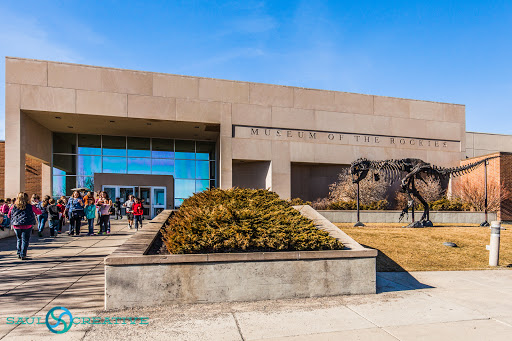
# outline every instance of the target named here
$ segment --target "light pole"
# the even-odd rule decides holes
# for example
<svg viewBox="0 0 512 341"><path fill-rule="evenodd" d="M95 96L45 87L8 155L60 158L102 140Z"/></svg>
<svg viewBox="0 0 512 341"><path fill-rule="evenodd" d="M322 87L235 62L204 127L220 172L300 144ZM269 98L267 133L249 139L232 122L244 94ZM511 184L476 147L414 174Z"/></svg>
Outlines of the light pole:
<svg viewBox="0 0 512 341"><path fill-rule="evenodd" d="M356 201L357 209L357 221L354 226L355 227L362 227L366 226L360 221L360 191L359 180L357 183L357 203Z"/></svg>
<svg viewBox="0 0 512 341"><path fill-rule="evenodd" d="M485 161L484 164L484 180L485 192L484 207L485 217L485 221L480 224L480 226L485 227L486 227L490 226L488 222L488 200L487 181L487 167L488 161Z"/></svg>

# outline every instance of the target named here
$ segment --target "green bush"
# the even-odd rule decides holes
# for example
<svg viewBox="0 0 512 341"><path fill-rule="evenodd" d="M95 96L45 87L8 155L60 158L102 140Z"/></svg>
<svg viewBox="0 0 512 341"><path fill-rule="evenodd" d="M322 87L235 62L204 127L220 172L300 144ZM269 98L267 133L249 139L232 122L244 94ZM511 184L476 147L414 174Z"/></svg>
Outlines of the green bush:
<svg viewBox="0 0 512 341"><path fill-rule="evenodd" d="M468 211L472 210L472 205L468 203L463 202L457 198L451 200L444 197L440 199L429 203L430 207L430 210L435 211ZM419 204L418 207L421 211L423 209L423 205Z"/></svg>
<svg viewBox="0 0 512 341"><path fill-rule="evenodd" d="M194 195L184 201L177 213L170 218L163 232L164 243L171 254L192 253L286 251L323 250L342 249L343 245L337 240L329 236L327 232L318 230L310 219L305 218L286 201L279 198L276 193L265 190L258 190L237 188L226 190L214 188Z"/></svg>
<svg viewBox="0 0 512 341"><path fill-rule="evenodd" d="M305 201L300 198L293 198L289 200L286 201L292 206L303 205L310 205L311 207L312 203L309 201Z"/></svg>
<svg viewBox="0 0 512 341"><path fill-rule="evenodd" d="M357 203L354 199L353 201L339 201L330 203L327 207L328 210L357 210ZM360 210L385 210L388 208L389 204L387 200L379 200L366 205L360 203Z"/></svg>

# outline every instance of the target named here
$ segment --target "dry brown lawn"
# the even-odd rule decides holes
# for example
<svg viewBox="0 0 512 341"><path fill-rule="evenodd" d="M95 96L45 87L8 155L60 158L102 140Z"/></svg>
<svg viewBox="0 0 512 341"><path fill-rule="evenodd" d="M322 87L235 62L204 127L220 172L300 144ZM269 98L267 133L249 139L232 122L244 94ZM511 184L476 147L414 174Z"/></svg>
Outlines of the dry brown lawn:
<svg viewBox="0 0 512 341"><path fill-rule="evenodd" d="M369 224L364 227L353 227L353 224L344 224L335 224L362 245L380 250L377 260L377 271L427 271L450 270L469 270L494 268L488 266L489 251L485 250L490 240L490 229L475 225L459 226L444 224L437 227L416 229L408 228L402 228L403 224L392 224L388 223L376 224ZM503 268L512 266L512 225L502 225L507 229L501 231L500 256L499 265ZM457 244L457 248L444 246L442 242L453 242Z"/></svg>

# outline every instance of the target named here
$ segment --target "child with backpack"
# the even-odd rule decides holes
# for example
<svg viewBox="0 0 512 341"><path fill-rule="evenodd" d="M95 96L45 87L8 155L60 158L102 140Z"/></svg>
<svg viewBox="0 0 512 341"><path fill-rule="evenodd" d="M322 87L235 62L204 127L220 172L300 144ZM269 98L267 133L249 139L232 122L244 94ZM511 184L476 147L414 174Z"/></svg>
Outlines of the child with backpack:
<svg viewBox="0 0 512 341"><path fill-rule="evenodd" d="M138 232L138 226L140 223L140 227L142 230L142 226L143 208L144 208L142 203L140 199L139 198L135 198L135 202L132 207L133 213L135 220L135 228Z"/></svg>
<svg viewBox="0 0 512 341"><path fill-rule="evenodd" d="M37 206L41 211L42 212L39 216L38 223L38 236L41 237L43 236L43 231L48 220L49 215L48 211L49 201L49 197L45 197L42 202L38 202ZM39 199L39 197L36 198Z"/></svg>
<svg viewBox="0 0 512 341"><path fill-rule="evenodd" d="M65 219L66 215L65 214L66 206L65 202L61 199L59 199L57 203L57 208L58 206L60 214L59 217L59 223L57 232L59 235L62 231L62 229L65 224Z"/></svg>
<svg viewBox="0 0 512 341"><path fill-rule="evenodd" d="M3 231L6 227L9 228L10 226L10 220L8 216L8 213L10 209L10 205L6 203L5 199L0 199L0 218L1 222L0 225L0 229Z"/></svg>
<svg viewBox="0 0 512 341"><path fill-rule="evenodd" d="M114 205L115 213L116 220L118 220L118 216L120 220L121 219L122 219L121 207L122 205L120 201L120 198L116 198L116 199L113 205Z"/></svg>
<svg viewBox="0 0 512 341"><path fill-rule="evenodd" d="M84 209L86 220L87 218L89 231L87 235L87 236L91 236L95 235L94 232L94 220L96 216L96 206L94 202L94 198L90 195L87 200L86 205Z"/></svg>
<svg viewBox="0 0 512 341"><path fill-rule="evenodd" d="M48 211L49 219L50 236L52 237L56 237L59 231L60 217L60 210L56 203L55 199L51 198L49 201Z"/></svg>

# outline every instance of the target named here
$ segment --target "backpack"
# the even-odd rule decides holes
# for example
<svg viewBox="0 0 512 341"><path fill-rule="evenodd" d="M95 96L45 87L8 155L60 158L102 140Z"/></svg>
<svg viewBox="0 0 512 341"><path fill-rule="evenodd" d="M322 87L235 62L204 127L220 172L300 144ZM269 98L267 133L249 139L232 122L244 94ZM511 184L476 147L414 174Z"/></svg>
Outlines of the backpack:
<svg viewBox="0 0 512 341"><path fill-rule="evenodd" d="M48 206L48 211L50 216L52 220L58 220L59 218L59 207L58 209L57 205L52 205Z"/></svg>

